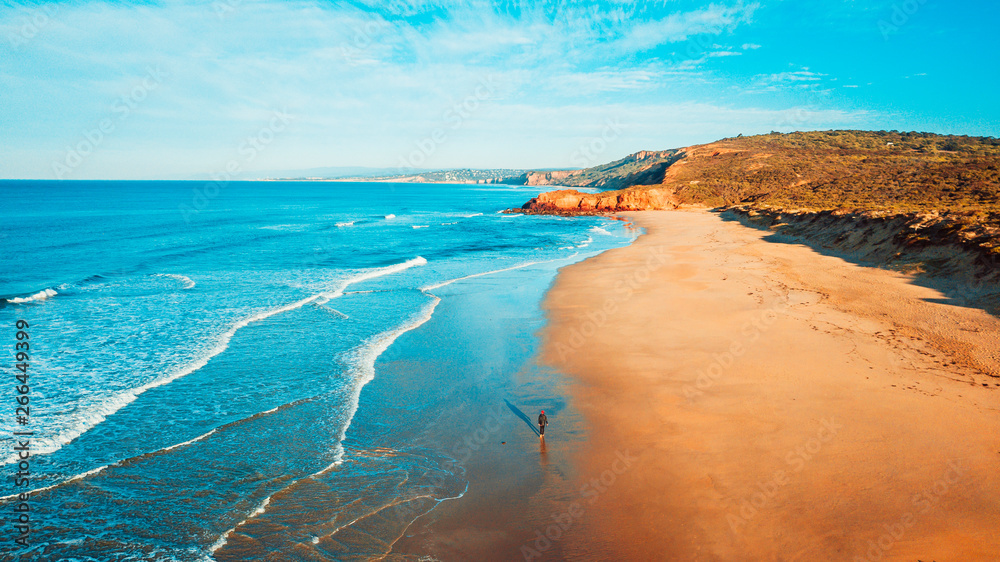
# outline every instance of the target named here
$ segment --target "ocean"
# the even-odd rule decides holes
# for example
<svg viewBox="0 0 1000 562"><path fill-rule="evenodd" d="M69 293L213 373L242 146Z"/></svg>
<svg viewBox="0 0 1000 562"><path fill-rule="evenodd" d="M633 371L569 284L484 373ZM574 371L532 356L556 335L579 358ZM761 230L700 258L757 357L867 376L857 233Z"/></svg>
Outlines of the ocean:
<svg viewBox="0 0 1000 562"><path fill-rule="evenodd" d="M559 268L631 242L638 234L623 222L596 217L571 218L501 214L541 191L534 187L325 182L77 182L0 181L3 261L0 271L0 345L5 351L0 444L5 473L0 502L4 531L0 553L36 560L361 560L381 558L415 520L443 501L459 501L469 486L464 469L474 447L455 438L505 399L529 408L542 407L557 420L563 407L556 373L533 377L536 333L545 323L539 305ZM15 390L18 321L29 340L27 394ZM27 546L15 544L18 493L30 492ZM15 432L31 432L28 482L16 487L21 439ZM29 416L15 417L16 399L29 396Z"/></svg>

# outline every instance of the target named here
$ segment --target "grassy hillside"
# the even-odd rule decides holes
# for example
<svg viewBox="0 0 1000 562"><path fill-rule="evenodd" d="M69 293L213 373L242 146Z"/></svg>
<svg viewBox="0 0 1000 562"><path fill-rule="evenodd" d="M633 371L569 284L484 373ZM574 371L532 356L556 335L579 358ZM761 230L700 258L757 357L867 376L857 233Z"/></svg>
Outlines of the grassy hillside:
<svg viewBox="0 0 1000 562"><path fill-rule="evenodd" d="M732 138L688 149L685 158L669 168L661 185L672 188L680 202L718 206L744 203L816 210L889 211L893 212L948 211L984 214L1000 212L1000 139L948 136L920 133L828 131Z"/></svg>
<svg viewBox="0 0 1000 562"><path fill-rule="evenodd" d="M666 150L664 151L645 151L630 155L622 159L610 163L581 170L559 181L560 185L575 187L597 187L605 189L619 189L637 185L656 183L661 181L668 167L684 156L680 150Z"/></svg>
<svg viewBox="0 0 1000 562"><path fill-rule="evenodd" d="M829 212L854 221L880 217L901 223L897 241L908 247L949 244L970 248L995 270L1000 251L1000 139L947 136L923 133L828 131L732 138L686 149L684 158L669 168L659 187L671 190L676 203L729 207L751 216L756 210L773 219L791 211L798 221L816 218Z"/></svg>

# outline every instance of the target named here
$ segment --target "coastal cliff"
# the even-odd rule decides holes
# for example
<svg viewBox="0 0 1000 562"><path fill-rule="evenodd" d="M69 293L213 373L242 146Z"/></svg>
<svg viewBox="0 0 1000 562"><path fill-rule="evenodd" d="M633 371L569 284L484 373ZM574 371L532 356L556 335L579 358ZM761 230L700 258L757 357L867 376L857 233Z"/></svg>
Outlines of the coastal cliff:
<svg viewBox="0 0 1000 562"><path fill-rule="evenodd" d="M508 211L529 214L547 214L572 215L609 213L625 211L672 209L677 207L669 191L657 189L639 190L630 190L629 189L594 193L583 193L576 190L562 190L543 193L527 202L521 209Z"/></svg>
<svg viewBox="0 0 1000 562"><path fill-rule="evenodd" d="M672 192L675 203L716 207L749 204L791 209L920 212L1000 212L1000 139L935 135L928 133L830 131L729 138L711 143L664 151L644 151L615 162L548 179L566 187L594 187L610 190L641 191L654 188Z"/></svg>
<svg viewBox="0 0 1000 562"><path fill-rule="evenodd" d="M994 313L1000 313L1000 139L947 136L922 133L831 131L730 138L712 143L659 152L641 152L628 157L631 163L656 160L656 165L644 167L645 174L609 175L606 180L637 182L616 190L593 193L565 190L543 193L511 212L530 214L586 215L693 207L713 209L730 220L795 238L823 252L837 254L856 261L936 279L935 286L975 302ZM621 165L607 165L573 173L565 179L586 178L593 184ZM649 170L656 169L655 182L650 182Z"/></svg>

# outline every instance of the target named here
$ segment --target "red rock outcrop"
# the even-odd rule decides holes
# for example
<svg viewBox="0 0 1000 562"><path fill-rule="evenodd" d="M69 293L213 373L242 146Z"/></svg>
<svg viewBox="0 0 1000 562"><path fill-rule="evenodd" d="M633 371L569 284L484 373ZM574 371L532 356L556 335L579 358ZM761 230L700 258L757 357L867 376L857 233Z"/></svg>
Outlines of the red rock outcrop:
<svg viewBox="0 0 1000 562"><path fill-rule="evenodd" d="M543 193L527 202L521 209L510 211L528 214L594 214L629 211L671 209L678 208L670 190L654 189L631 189L593 193L584 193L574 190L562 190Z"/></svg>

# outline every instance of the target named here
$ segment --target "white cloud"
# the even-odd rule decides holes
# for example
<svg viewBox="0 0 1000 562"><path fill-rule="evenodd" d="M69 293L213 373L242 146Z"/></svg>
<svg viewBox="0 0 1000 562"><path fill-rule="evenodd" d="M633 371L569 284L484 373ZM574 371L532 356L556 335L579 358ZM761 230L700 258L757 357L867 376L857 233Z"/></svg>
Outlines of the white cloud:
<svg viewBox="0 0 1000 562"><path fill-rule="evenodd" d="M139 177L184 171L213 172L224 168L244 139L262 128L274 110L287 109L296 119L248 168L296 168L343 165L391 166L437 128L445 128L449 140L427 161L433 166L555 166L553 144L565 138L572 149L605 119L619 114L630 123L628 148L673 147L696 135L729 136L737 128L769 130L774 112L691 103L685 87L711 88L718 77L700 67L712 58L739 56L742 51L715 43L721 36L750 21L758 4L715 5L670 15L641 13L638 4L624 3L602 11L521 4L517 15L461 1L395 0L403 9L370 0L374 13L347 3L318 4L308 1L243 0L221 18L212 5L190 1L138 6L64 3L57 18L20 51L0 50L0 90L4 99L5 121L0 146L0 173L34 177L51 176L51 161L112 113L112 104L141 81L149 66L160 66L170 75L110 134L74 177ZM805 68L757 78L760 88L817 83L824 77ZM475 95L485 79L493 90L452 128L455 109ZM691 38L675 61L635 53ZM851 116L831 113L816 122L843 126Z"/></svg>
<svg viewBox="0 0 1000 562"><path fill-rule="evenodd" d="M587 94L599 92L609 92L629 90L636 90L648 87L663 76L662 73L649 70L623 70L619 71L601 70L592 72L581 72L562 74L554 77L550 83L566 94Z"/></svg>
<svg viewBox="0 0 1000 562"><path fill-rule="evenodd" d="M763 75L757 77L763 82L774 84L804 82L816 82L821 81L826 74L812 72L807 69L802 70L778 73L777 74Z"/></svg>
<svg viewBox="0 0 1000 562"><path fill-rule="evenodd" d="M740 24L749 22L760 4L754 3L745 5L740 3L730 7L718 6L714 4L700 10L676 14L657 20L645 22L634 26L622 40L618 41L618 48L628 51L643 51L662 45L682 41L699 34L717 34L734 29Z"/></svg>

